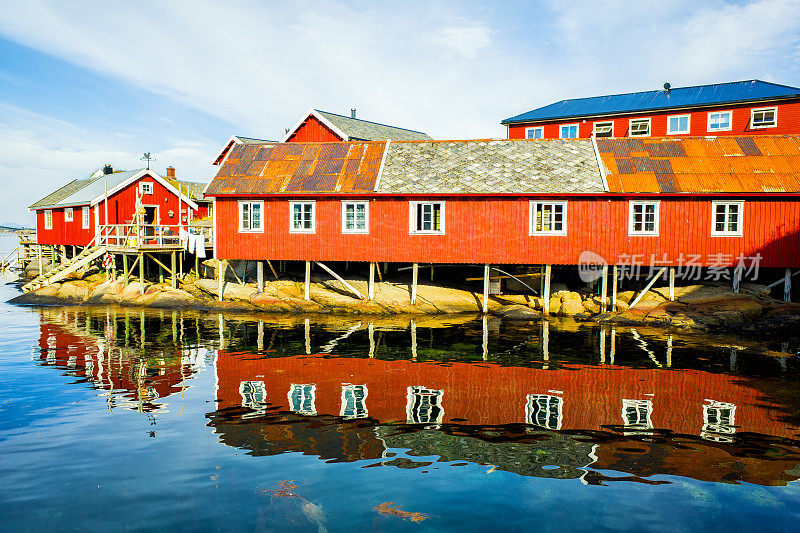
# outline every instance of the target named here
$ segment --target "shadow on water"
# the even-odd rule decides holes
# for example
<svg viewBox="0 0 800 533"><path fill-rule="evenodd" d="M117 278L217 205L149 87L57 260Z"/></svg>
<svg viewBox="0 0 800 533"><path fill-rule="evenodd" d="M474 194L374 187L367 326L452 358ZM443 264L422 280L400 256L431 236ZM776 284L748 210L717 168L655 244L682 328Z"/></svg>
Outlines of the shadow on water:
<svg viewBox="0 0 800 533"><path fill-rule="evenodd" d="M168 405L170 396L186 390L199 369L214 367L216 409L206 414L207 422L222 443L259 456L298 452L334 462L365 462L362 466L425 469L441 463L486 465L487 471L506 471L525 476L581 480L584 484L601 485L623 480L658 485L669 475L716 482L782 485L800 478L798 366L796 342L674 335L645 329L609 328L571 322L518 323L480 317L353 319L278 317L235 317L189 312L76 307L41 309L37 363L58 369L106 393L109 408L130 408L155 417Z"/></svg>

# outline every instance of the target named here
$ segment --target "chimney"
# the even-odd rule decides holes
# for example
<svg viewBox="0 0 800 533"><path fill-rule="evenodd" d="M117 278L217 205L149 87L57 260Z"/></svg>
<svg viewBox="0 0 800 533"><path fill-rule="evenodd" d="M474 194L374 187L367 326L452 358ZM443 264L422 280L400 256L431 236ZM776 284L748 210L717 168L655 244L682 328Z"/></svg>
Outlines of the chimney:
<svg viewBox="0 0 800 533"><path fill-rule="evenodd" d="M108 175L113 173L113 167L109 164L107 164L103 166L102 170L104 175Z"/></svg>
<svg viewBox="0 0 800 533"><path fill-rule="evenodd" d="M166 177L174 179L175 177L175 169L173 166L169 166L166 168L166 172L167 176Z"/></svg>
<svg viewBox="0 0 800 533"><path fill-rule="evenodd" d="M351 117L352 119L356 119L356 108L351 108Z"/></svg>

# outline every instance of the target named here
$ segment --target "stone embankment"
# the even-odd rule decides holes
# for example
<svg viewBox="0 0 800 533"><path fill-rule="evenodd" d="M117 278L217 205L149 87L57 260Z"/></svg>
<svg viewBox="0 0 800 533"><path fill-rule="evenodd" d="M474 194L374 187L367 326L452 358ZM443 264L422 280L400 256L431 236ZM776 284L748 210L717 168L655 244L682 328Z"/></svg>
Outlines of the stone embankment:
<svg viewBox="0 0 800 533"><path fill-rule="evenodd" d="M97 304L199 309L234 312L304 313L362 315L431 315L481 312L482 294L426 282L418 285L416 305L410 303L410 285L402 283L383 282L375 284L375 298L370 301L360 299L338 280L315 279L310 285L310 300L304 300L304 283L286 280L265 282L265 290L259 293L255 285L225 282L223 302L218 301L218 282L211 279L186 279L177 290L166 284L146 284L143 294L138 283L106 282L102 275L94 274L81 279L67 280L12 299L12 303L32 305ZM561 289L551 295L549 312L553 316L566 316L581 320L629 326L642 325L705 331L800 331L800 305L780 302L770 298L764 286L743 285L740 293L733 293L728 287L711 285L676 287L675 301L668 301L666 288L653 288L632 309L628 306L637 294L631 291L618 293L617 311L601 312L601 300L595 295ZM490 297L489 310L491 314L514 320L540 320L543 315L542 298L522 295L502 295ZM352 278L349 283L362 294L367 294L367 281Z"/></svg>

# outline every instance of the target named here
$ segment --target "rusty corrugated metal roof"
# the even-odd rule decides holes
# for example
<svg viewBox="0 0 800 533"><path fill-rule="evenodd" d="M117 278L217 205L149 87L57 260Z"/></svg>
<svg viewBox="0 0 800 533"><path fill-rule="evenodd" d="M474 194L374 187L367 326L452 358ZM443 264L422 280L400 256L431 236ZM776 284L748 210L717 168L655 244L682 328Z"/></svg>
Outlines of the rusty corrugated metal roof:
<svg viewBox="0 0 800 533"><path fill-rule="evenodd" d="M605 138L597 139L598 152L605 169L609 192L622 193L793 193L800 192L800 136L796 135L778 136L654 138Z"/></svg>
<svg viewBox="0 0 800 533"><path fill-rule="evenodd" d="M386 142L290 143L270 143L235 145L222 167L206 190L206 195L292 193L361 193L374 191Z"/></svg>

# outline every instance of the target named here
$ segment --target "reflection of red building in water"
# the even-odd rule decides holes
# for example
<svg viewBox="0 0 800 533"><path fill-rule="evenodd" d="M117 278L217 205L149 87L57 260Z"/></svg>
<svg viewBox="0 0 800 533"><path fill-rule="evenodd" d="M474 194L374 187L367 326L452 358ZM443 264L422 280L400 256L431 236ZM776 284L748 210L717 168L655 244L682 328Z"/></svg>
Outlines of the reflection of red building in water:
<svg viewBox="0 0 800 533"><path fill-rule="evenodd" d="M568 470L578 477L580 468L623 471L639 476L670 474L711 481L744 481L766 485L783 484L799 477L797 449L776 459L741 451L734 441L737 433L751 439L778 442L773 437L796 438L796 429L780 420L780 406L766 404L757 391L738 382L734 376L697 371L578 365L558 370L462 363L443 364L309 356L257 360L220 351L217 361L217 412L210 417L225 443L263 453L292 450L343 460L380 458L380 448L409 448L421 455L438 454L449 460L465 460L501 464L500 468L530 475L544 475L529 466L536 456L519 448L508 449L515 456L506 467L497 461L498 455L482 460L486 445L473 448L457 435L384 431L372 433L355 424L314 431L293 416L275 414L284 409L300 415L334 415L348 419L371 417L382 424L409 423L435 427L447 422L496 427L516 423L532 424L548 429L580 434L611 428L593 447L586 438L566 439L574 457ZM256 411L241 418L267 415L263 423L225 420L224 412L243 407ZM658 435L660 430L670 430L672 435L654 440L648 435Z"/></svg>
<svg viewBox="0 0 800 533"><path fill-rule="evenodd" d="M193 364L202 354L183 351L177 348L171 351L151 351L148 358L142 358L137 352L137 348L119 346L115 341L115 323L103 317L96 317L71 309L62 309L57 312L44 311L40 322L39 359L42 364L66 368L75 377L83 377L92 383L94 387L114 392L109 401L113 406L127 407L149 412L159 410L162 406L158 400L181 390L193 372ZM88 330L88 323L93 321L104 329L104 335L91 334Z"/></svg>

